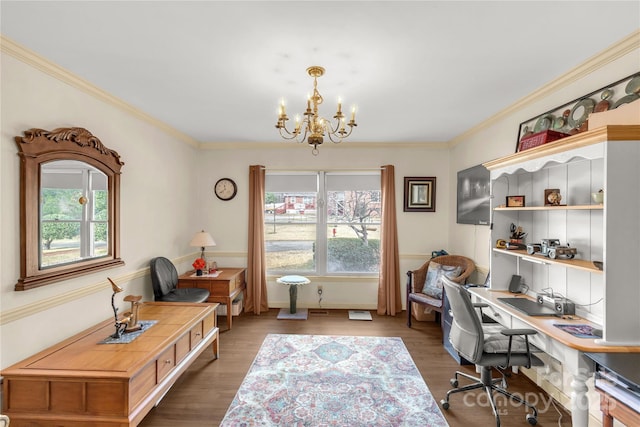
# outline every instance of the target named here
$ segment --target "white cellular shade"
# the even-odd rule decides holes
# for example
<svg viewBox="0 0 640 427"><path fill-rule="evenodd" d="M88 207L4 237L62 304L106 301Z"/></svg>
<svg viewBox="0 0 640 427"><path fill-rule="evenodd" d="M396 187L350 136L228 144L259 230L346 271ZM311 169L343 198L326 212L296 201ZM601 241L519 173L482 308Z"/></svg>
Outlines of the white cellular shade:
<svg viewBox="0 0 640 427"><path fill-rule="evenodd" d="M77 161L55 161L44 164L41 171L41 188L58 189L81 189L88 188L91 190L107 190L107 176L103 173L95 168L83 162ZM85 185L84 180L90 178L90 184Z"/></svg>
<svg viewBox="0 0 640 427"><path fill-rule="evenodd" d="M381 180L379 171L374 173L326 173L326 191L353 191L380 190L381 184Z"/></svg>
<svg viewBox="0 0 640 427"><path fill-rule="evenodd" d="M318 191L318 173L298 173L292 172L290 173L267 173L265 179L265 192L276 193L284 192L288 193L297 192L312 192L314 193Z"/></svg>

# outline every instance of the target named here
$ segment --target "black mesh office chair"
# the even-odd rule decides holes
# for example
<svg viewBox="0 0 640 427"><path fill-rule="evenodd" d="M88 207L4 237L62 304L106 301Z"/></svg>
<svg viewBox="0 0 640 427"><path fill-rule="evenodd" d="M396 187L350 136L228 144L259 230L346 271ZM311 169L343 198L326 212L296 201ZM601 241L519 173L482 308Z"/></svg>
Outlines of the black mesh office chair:
<svg viewBox="0 0 640 427"><path fill-rule="evenodd" d="M155 301L176 302L193 302L197 303L206 301L210 294L209 290L197 288L177 288L178 278L178 274L176 268L169 259L162 257L155 257L150 262L150 269Z"/></svg>
<svg viewBox="0 0 640 427"><path fill-rule="evenodd" d="M500 427L500 420L493 396L494 391L499 393L530 408L532 413L526 415L526 419L532 426L537 423L537 409L532 405L518 396L506 391L506 380L503 376L499 378L492 378L492 367L503 369L515 366L531 367L543 365L543 362L532 354L534 347L529 344L528 336L538 333L532 329L505 329L500 326L483 326L476 308L478 305L473 304L468 290L444 276L443 282L452 310L453 320L449 337L452 345L464 358L481 367L481 377L477 378L463 372L457 371L451 380L451 384L454 388L448 391L441 403L442 409L449 409L449 399L452 394L483 388L486 392L496 419L496 425ZM462 387L457 384L459 375L474 382Z"/></svg>

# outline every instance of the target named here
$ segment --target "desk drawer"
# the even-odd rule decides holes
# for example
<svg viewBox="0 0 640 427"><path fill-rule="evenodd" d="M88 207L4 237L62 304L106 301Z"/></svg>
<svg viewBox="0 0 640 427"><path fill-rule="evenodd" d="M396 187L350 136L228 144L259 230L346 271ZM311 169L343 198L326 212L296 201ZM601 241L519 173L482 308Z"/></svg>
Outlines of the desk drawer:
<svg viewBox="0 0 640 427"><path fill-rule="evenodd" d="M191 343L190 347L192 351L196 345L203 340L203 322L200 322L190 330L191 342Z"/></svg>
<svg viewBox="0 0 640 427"><path fill-rule="evenodd" d="M507 312L495 306L490 305L489 307L483 307L481 312L494 320L503 326L507 328L512 328L512 316Z"/></svg>
<svg viewBox="0 0 640 427"><path fill-rule="evenodd" d="M160 383L165 377L173 368L175 365L175 346L173 345L168 348L168 349L161 353L157 360L156 370L157 372L157 383Z"/></svg>
<svg viewBox="0 0 640 427"><path fill-rule="evenodd" d="M176 363L179 363L189 352L191 350L190 345L190 339L191 341L190 333L186 333L181 337L179 339L175 344L176 354Z"/></svg>
<svg viewBox="0 0 640 427"><path fill-rule="evenodd" d="M217 326L217 314L214 310L214 313L211 314L204 318L202 322L203 330L202 329L203 336L206 336L213 329Z"/></svg>
<svg viewBox="0 0 640 427"><path fill-rule="evenodd" d="M211 283L211 290L210 288L211 295L218 296L227 296L235 289L235 285L234 278L230 280L217 280Z"/></svg>

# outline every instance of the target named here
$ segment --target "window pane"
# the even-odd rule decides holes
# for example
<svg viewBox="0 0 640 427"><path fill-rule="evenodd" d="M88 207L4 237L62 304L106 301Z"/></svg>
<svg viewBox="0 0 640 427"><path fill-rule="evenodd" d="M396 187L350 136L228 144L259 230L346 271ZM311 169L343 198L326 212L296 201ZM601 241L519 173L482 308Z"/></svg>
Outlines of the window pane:
<svg viewBox="0 0 640 427"><path fill-rule="evenodd" d="M265 224L266 261L268 270L282 272L313 272L316 270L315 259L315 246L316 224L295 224L283 222L279 223Z"/></svg>
<svg viewBox="0 0 640 427"><path fill-rule="evenodd" d="M81 260L80 251L80 221L46 221L42 220L40 229L42 243L41 260L40 265L44 267Z"/></svg>
<svg viewBox="0 0 640 427"><path fill-rule="evenodd" d="M380 200L380 191L327 191L327 223L380 223L380 211L381 207Z"/></svg>
<svg viewBox="0 0 640 427"><path fill-rule="evenodd" d="M267 267L269 271L288 273L298 272L303 273L316 272L316 266L315 249L316 247L317 213L316 209L317 193L291 191L293 192L268 192L265 196L265 234Z"/></svg>
<svg viewBox="0 0 640 427"><path fill-rule="evenodd" d="M373 273L379 271L380 255L379 256L380 233L380 229L379 225L364 224L335 224L328 227L327 240L327 273Z"/></svg>
<svg viewBox="0 0 640 427"><path fill-rule="evenodd" d="M82 220L83 205L78 201L83 194L81 189L67 189L41 188L41 220Z"/></svg>
<svg viewBox="0 0 640 427"><path fill-rule="evenodd" d="M104 222L95 222L91 224L93 228L91 232L93 237L92 247L91 249L92 253L90 256L94 257L98 257L102 256L107 255L108 250L107 239L108 224L105 220Z"/></svg>
<svg viewBox="0 0 640 427"><path fill-rule="evenodd" d="M101 191L93 191L94 202L93 205L93 220L107 220L108 216L107 195L107 191Z"/></svg>

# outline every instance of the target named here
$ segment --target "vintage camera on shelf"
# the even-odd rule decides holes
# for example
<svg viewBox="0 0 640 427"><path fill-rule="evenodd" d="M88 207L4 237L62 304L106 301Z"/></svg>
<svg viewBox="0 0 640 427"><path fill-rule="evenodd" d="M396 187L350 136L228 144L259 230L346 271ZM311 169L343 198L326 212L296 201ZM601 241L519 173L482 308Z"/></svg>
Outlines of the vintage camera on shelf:
<svg viewBox="0 0 640 427"><path fill-rule="evenodd" d="M522 239L511 239L511 240L505 243L505 248L508 250L522 250L526 249L526 245L524 244Z"/></svg>
<svg viewBox="0 0 640 427"><path fill-rule="evenodd" d="M526 245L526 249L528 254L532 255L536 253L554 259L559 256L563 256L570 259L574 258L577 253L577 249L569 246L568 243L566 246L560 245L559 239L542 239L540 243L531 243Z"/></svg>

